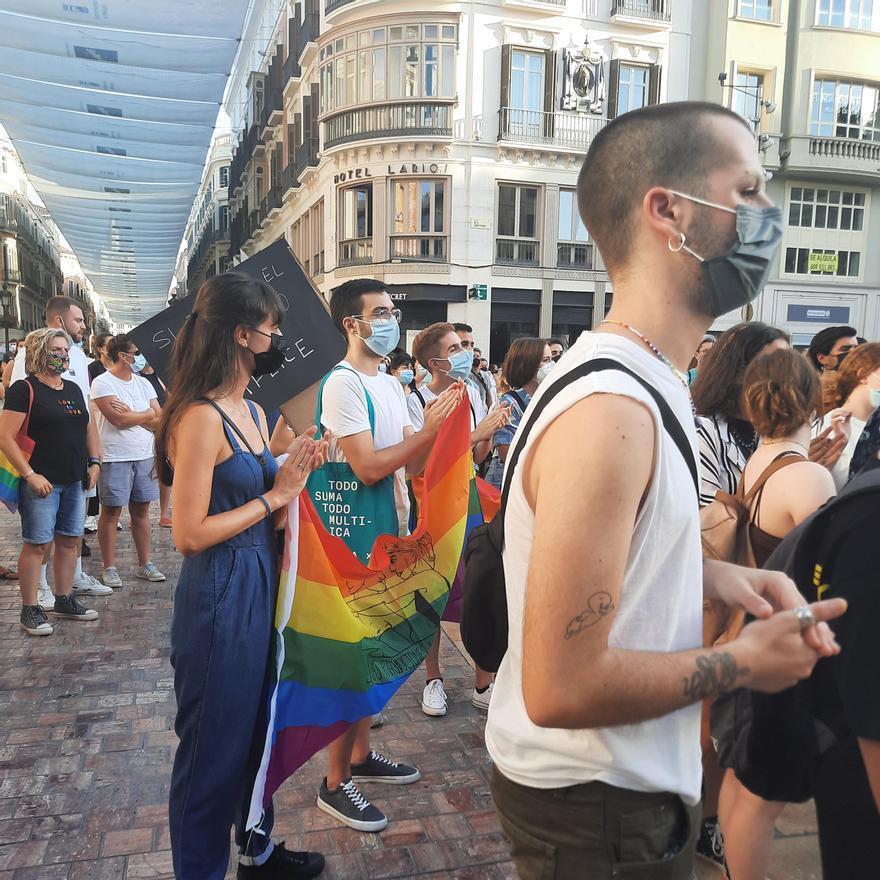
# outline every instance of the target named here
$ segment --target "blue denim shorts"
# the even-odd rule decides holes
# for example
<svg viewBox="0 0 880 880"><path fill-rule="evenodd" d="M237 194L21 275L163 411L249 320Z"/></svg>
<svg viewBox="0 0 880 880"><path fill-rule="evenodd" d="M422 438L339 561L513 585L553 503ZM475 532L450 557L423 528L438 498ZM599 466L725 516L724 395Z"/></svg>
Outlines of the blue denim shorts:
<svg viewBox="0 0 880 880"><path fill-rule="evenodd" d="M52 542L56 534L74 537L83 536L86 503L84 490L81 482L65 485L54 485L50 494L43 499L27 485L26 481L21 481L19 500L23 542L30 544L46 544Z"/></svg>
<svg viewBox="0 0 880 880"><path fill-rule="evenodd" d="M137 503L154 502L159 499L159 489L154 467L154 460L150 458L145 460L104 462L101 471L98 485L101 504L107 507L122 507L132 502Z"/></svg>

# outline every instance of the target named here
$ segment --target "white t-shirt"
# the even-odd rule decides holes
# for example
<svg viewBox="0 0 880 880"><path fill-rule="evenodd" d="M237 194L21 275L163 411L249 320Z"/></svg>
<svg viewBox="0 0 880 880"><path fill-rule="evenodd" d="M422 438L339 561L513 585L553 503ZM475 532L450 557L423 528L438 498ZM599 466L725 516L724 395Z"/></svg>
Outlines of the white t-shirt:
<svg viewBox="0 0 880 880"><path fill-rule="evenodd" d="M369 414L364 391L365 387L372 401L374 412L374 449L379 450L402 443L405 429L412 427L402 386L397 378L381 372L374 376L363 374L346 361L341 361L345 368L333 372L325 383L322 398L322 425L333 434L329 450L329 460L336 462L347 461L337 439L355 435L370 430ZM408 533L409 505L405 468L399 468L394 475L395 499L401 536Z"/></svg>
<svg viewBox="0 0 880 880"><path fill-rule="evenodd" d="M154 436L152 432L140 425L120 429L112 425L102 414L98 415L98 427L103 448L105 462L130 461L140 461L152 458L154 454ZM134 373L129 381L124 381L108 371L93 379L91 389L92 399L97 400L101 398L114 396L135 412L143 412L150 409L151 400L156 399L156 393L149 381Z"/></svg>
<svg viewBox="0 0 880 880"><path fill-rule="evenodd" d="M86 404L89 400L90 390L88 372L88 365L90 360L80 348L74 345L69 350L70 363L68 371L62 374L62 378L76 383L82 391ZM26 377L25 363L26 353L24 348L19 347L15 359L10 383Z"/></svg>
<svg viewBox="0 0 880 880"><path fill-rule="evenodd" d="M424 406L415 393L410 393L407 399L407 405L411 421L415 431L421 431L424 426L424 421L425 406L437 397L427 384L418 389L424 400ZM479 391L467 381L465 385L470 402L471 416L471 430L474 430L487 414Z"/></svg>
<svg viewBox="0 0 880 880"><path fill-rule="evenodd" d="M852 457L867 422L851 416L849 424L850 430L849 440L836 464L830 470L838 493L849 480L849 473ZM813 438L832 425L829 412L823 418L818 427L814 428Z"/></svg>
<svg viewBox="0 0 880 880"><path fill-rule="evenodd" d="M486 745L498 769L512 781L534 788L564 787L596 780L628 790L677 793L691 805L699 801L701 788L700 705L696 704L651 721L608 728L574 730L538 728L527 715L522 692L522 636L526 581L533 539L534 515L525 498L520 466L514 476L506 510L504 563L509 621L509 645L495 682L486 731ZM636 521L619 604L608 637L609 647L637 651L674 652L698 648L702 643L703 582L698 507L688 466L664 428L654 400L636 380L618 371L604 371L579 379L558 394L548 406L529 435L527 450L553 420L591 393L612 393L634 398L646 405L655 418L655 468L647 494ZM548 380L540 385L532 404L554 385L559 376L595 357L612 357L640 374L662 394L687 434L696 458L697 440L690 404L683 386L668 367L627 339L605 333L583 334ZM519 432L512 445L522 441Z"/></svg>

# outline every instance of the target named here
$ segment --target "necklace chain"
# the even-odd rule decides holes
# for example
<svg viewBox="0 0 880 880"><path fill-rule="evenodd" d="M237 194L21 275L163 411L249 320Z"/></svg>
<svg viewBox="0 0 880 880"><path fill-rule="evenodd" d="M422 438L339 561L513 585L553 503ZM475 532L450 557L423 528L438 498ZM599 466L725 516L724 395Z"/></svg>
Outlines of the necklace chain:
<svg viewBox="0 0 880 880"><path fill-rule="evenodd" d="M687 379L687 374L680 371L662 351L649 339L634 327L627 323L606 318L600 323L607 324L611 324L622 327L640 339L662 363L666 365L678 379L683 386L688 396L694 416L696 417L696 412Z"/></svg>
<svg viewBox="0 0 880 880"><path fill-rule="evenodd" d="M778 439L774 440L762 440L760 444L764 446L771 445L775 445L783 443L789 443L800 447L809 457L809 448L803 444L796 440L788 439Z"/></svg>

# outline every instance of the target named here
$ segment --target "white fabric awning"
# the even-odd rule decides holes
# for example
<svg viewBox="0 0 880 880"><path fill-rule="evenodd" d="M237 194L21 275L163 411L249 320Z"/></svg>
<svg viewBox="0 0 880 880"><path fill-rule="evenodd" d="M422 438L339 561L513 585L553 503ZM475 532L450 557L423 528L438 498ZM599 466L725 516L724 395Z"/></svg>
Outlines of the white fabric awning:
<svg viewBox="0 0 880 880"><path fill-rule="evenodd" d="M164 307L182 236L199 184L218 113L246 23L250 0L151 0L103 0L98 4L85 0L0 0L0 120L14 143L33 184L117 323L136 323Z"/></svg>

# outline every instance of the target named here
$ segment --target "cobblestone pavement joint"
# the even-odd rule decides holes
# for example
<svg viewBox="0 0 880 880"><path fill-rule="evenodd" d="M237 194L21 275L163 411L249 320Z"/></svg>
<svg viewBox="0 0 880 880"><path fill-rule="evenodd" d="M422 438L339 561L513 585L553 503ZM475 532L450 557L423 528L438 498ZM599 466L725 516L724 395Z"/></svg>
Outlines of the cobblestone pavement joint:
<svg viewBox="0 0 880 880"><path fill-rule="evenodd" d="M126 587L109 597L87 599L102 615L95 623L59 622L51 638L28 638L18 627L20 600L17 582L0 583L0 880L161 880L172 877L166 805L175 746L173 680L168 655L172 598L180 563L168 530L154 528L154 560L169 580L158 584L134 579L136 560L127 526L119 536L118 567ZM419 708L423 675L417 672L386 710L386 724L374 732L374 746L396 759L417 764L423 780L396 792L368 791L391 820L386 831L370 836L342 827L314 806L324 765L320 755L285 783L276 796L276 836L285 838L289 848L319 850L328 857L324 878L458 878L462 880L498 880L517 877L493 812L488 782L490 765L483 743L484 716L469 703L474 680L453 625L442 643L442 663L450 705L444 719L429 719ZM810 805L786 809L777 826L772 880L819 880L814 817ZM0 511L0 564L15 565L20 534L18 517ZM94 555L85 568L100 575L98 541L89 539ZM701 878L718 877L717 872L701 869ZM234 877L234 857L227 876Z"/></svg>

